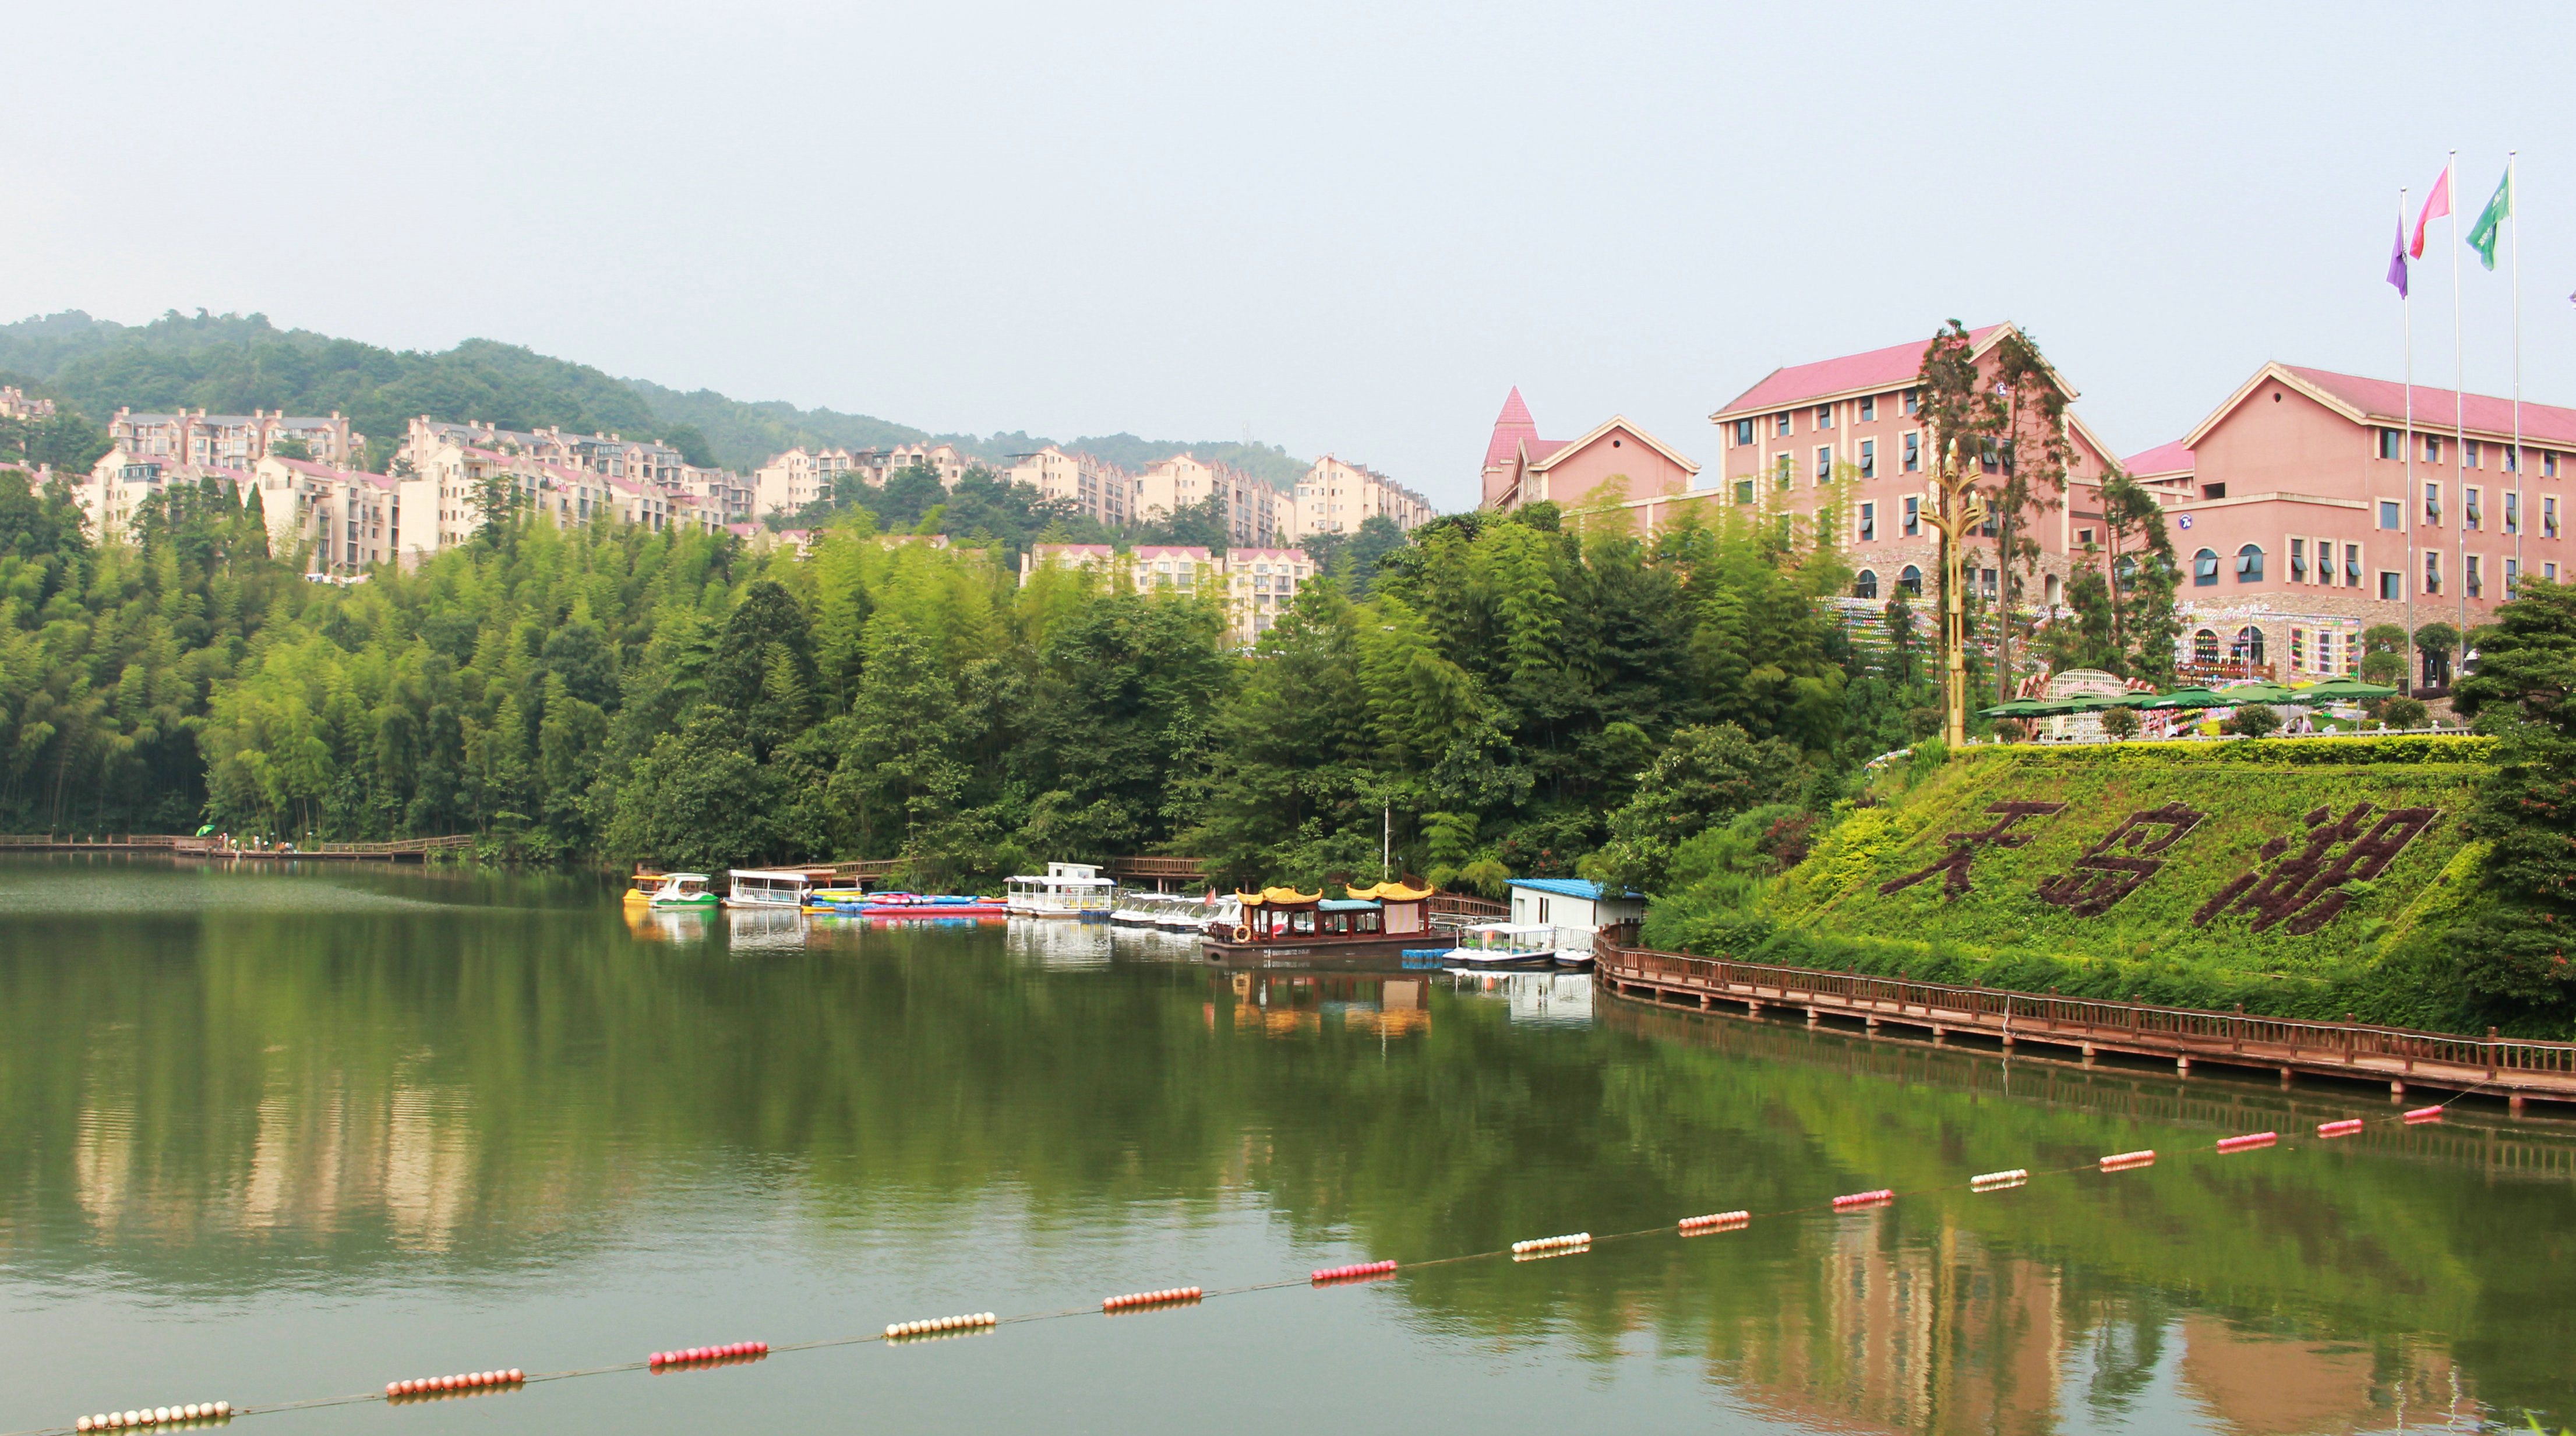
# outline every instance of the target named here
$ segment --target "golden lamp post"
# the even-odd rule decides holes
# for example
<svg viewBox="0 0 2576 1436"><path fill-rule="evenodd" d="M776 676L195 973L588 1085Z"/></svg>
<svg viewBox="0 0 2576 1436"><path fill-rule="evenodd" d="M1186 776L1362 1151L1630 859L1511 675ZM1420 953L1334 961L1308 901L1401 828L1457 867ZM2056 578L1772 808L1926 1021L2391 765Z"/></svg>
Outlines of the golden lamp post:
<svg viewBox="0 0 2576 1436"><path fill-rule="evenodd" d="M1974 473L1961 477L1956 439L1950 440L1935 477L1935 509L1931 520L1944 539L1944 597L1942 639L1945 670L1945 742L1955 748L1965 742L1966 697L1963 538L1984 521L1988 508L1973 490Z"/></svg>

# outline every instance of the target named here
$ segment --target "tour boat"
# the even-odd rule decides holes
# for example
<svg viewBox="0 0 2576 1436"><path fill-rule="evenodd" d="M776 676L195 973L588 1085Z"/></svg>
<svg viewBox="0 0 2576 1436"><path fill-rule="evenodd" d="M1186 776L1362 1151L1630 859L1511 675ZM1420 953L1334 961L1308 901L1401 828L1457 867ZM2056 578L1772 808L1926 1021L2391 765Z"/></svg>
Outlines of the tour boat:
<svg viewBox="0 0 2576 1436"><path fill-rule="evenodd" d="M1099 920L1108 918L1113 908L1115 880L1099 876L1098 865L1050 861L1045 875L1023 875L1007 878L1006 909L1013 916Z"/></svg>
<svg viewBox="0 0 2576 1436"><path fill-rule="evenodd" d="M649 906L656 909L682 908L712 909L720 905L718 895L708 888L709 876L697 873L670 873L662 876L661 886L654 891L649 899Z"/></svg>
<svg viewBox="0 0 2576 1436"><path fill-rule="evenodd" d="M725 905L735 908L780 908L801 910L811 904L811 896L819 883L828 883L835 874L830 867L773 870L729 870L730 888Z"/></svg>
<svg viewBox="0 0 2576 1436"><path fill-rule="evenodd" d="M1453 969L1475 971L1551 968L1559 964L1561 953L1554 924L1515 924L1491 921L1460 929L1458 945L1448 954L1447 962Z"/></svg>
<svg viewBox="0 0 2576 1436"><path fill-rule="evenodd" d="M847 915L949 919L1005 915L1008 909L1001 899L968 895L927 895L891 892L868 895L857 901L845 901L834 904L834 910Z"/></svg>
<svg viewBox="0 0 2576 1436"><path fill-rule="evenodd" d="M667 875L656 871L639 871L630 878L630 884L623 896L623 902L628 905L641 906L649 904L653 895L663 884Z"/></svg>
<svg viewBox="0 0 2576 1436"><path fill-rule="evenodd" d="M1434 890L1409 888L1397 883L1350 887L1346 898L1325 900L1320 889L1308 895L1283 886L1232 895L1236 906L1232 925L1210 935L1207 956L1213 962L1360 957L1399 960L1405 948L1422 946L1429 927L1424 908Z"/></svg>

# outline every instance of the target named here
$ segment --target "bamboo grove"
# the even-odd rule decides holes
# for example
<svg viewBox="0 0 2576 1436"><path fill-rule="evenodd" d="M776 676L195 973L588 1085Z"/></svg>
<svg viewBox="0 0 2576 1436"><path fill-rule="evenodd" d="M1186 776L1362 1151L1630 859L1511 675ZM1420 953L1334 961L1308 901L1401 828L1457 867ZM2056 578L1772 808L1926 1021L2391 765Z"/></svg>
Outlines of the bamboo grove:
<svg viewBox="0 0 2576 1436"><path fill-rule="evenodd" d="M1602 515L1452 516L1422 530L1363 575L1344 563L1246 652L1230 647L1216 586L1137 592L1087 570L1041 568L1024 587L1007 552L876 533L874 515L850 509L801 557L716 536L530 524L350 586L304 582L290 556L270 556L258 511L222 487L173 486L124 539L93 541L62 491L34 492L12 471L0 483L0 818L9 831L226 831L243 837L348 839L472 832L521 860L634 859L698 866L827 857L902 857L925 879L985 877L1047 858L1178 851L1247 878L1397 871L1489 882L1503 872L1565 873L1604 850L1646 864L1689 831L1644 831L1645 814L1706 822L1676 791L1724 787L1735 804L1827 801L1859 760L1902 744L1931 699L1926 656L1901 603L1886 628L1855 633L1829 601L1850 582L1831 524L1727 513L1640 539Z"/></svg>

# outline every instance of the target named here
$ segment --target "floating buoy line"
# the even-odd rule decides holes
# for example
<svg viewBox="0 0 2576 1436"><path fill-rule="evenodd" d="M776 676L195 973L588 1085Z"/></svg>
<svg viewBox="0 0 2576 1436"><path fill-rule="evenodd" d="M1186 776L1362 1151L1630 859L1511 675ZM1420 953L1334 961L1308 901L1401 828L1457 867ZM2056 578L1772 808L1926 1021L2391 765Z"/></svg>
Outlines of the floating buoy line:
<svg viewBox="0 0 2576 1436"><path fill-rule="evenodd" d="M1116 1315L1196 1305L1207 1299L1303 1286L1330 1288L1421 1268L1508 1256L1517 1262L1586 1254L1596 1244L1674 1233L1687 1237L1744 1230L1759 1218L1873 1212L1893 1205L1900 1193L1883 1188L1834 1196L1826 1203L1757 1214L1747 1209L1683 1218L1675 1224L1595 1238L1589 1231L1520 1240L1500 1249L1401 1263L1388 1259L1317 1269L1307 1276L1211 1290L1192 1285L1110 1296L1091 1306L1007 1315L986 1312L892 1323L875 1333L774 1346L758 1340L654 1352L643 1361L535 1374L514 1368L388 1382L382 1391L248 1406L222 1401L108 1411L79 1417L69 1425L9 1432L0 1436L54 1436L131 1428L171 1431L228 1424L235 1417L371 1402L402 1406L425 1400L515 1392L533 1383L641 1370L656 1374L729 1366L764 1359L774 1352L795 1352L876 1342L895 1347L923 1340L989 1334L1000 1326L1093 1314ZM2155 1165L2158 1151L2143 1150L2103 1155L2092 1163L2042 1172L2038 1176L2126 1173ZM2035 1176L2027 1168L1977 1174L1964 1183L1921 1189L1914 1196L1962 1190L1981 1195L2022 1188ZM2176 1155L2226 1155L2276 1147L2279 1133L2264 1131L2230 1136ZM2409 1126L2441 1121L2447 1106L2478 1089L2471 1088L2436 1106L2407 1110L2397 1120ZM2329 1140L2360 1134L2371 1119L2353 1118L2317 1124L2316 1138Z"/></svg>

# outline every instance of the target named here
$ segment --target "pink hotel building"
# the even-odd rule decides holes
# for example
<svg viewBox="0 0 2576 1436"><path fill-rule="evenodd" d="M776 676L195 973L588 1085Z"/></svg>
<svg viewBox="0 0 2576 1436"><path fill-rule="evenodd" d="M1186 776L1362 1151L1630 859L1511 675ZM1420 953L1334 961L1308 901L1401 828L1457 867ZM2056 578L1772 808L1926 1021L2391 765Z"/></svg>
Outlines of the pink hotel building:
<svg viewBox="0 0 2576 1436"><path fill-rule="evenodd" d="M2360 632L2374 623L2483 622L2520 574L2569 578L2567 478L2576 477L2576 409L2521 405L2522 454L2513 453L2511 404L2499 398L2467 395L2465 443L2451 435L2452 392L2416 387L2410 439L2403 385L2268 363L2181 440L2132 456L2118 466L2157 492L2183 572L2181 663L2301 679L2357 670ZM1938 538L1928 523L1930 453L1911 395L1923 342L1778 370L1713 415L1725 447L1717 498L1811 513L1837 474L1849 484L1846 538L1855 570L1854 598L1880 600L1933 587ZM2101 539L2099 487L2110 453L2097 434L2069 412L2070 474L2063 505L2039 520L2041 591L2020 598L2045 612L2061 602L2065 577ZM1971 580L1990 597L2000 588L1990 549ZM1985 362L2008 325L1973 331L1974 352Z"/></svg>

